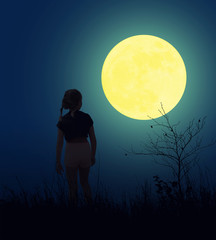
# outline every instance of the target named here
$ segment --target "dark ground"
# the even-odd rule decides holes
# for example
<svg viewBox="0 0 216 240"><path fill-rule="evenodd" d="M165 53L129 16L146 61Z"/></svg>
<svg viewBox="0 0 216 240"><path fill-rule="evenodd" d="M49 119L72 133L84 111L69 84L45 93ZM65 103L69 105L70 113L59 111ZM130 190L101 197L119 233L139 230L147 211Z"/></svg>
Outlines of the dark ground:
<svg viewBox="0 0 216 240"><path fill-rule="evenodd" d="M178 214L170 212L165 209L160 211L155 211L151 209L140 210L130 215L119 209L112 207L103 208L96 206L91 207L83 206L79 208L70 208L58 206L40 206L29 208L25 206L17 205L8 203L8 204L1 204L1 239L10 239L24 237L37 237L49 239L58 236L62 238L67 237L67 239L79 239L85 236L93 239L98 238L102 239L108 237L112 239L118 239L124 237L135 239L158 239L162 238L171 239L216 239L216 226L215 209L195 209L191 210L183 209L179 217Z"/></svg>

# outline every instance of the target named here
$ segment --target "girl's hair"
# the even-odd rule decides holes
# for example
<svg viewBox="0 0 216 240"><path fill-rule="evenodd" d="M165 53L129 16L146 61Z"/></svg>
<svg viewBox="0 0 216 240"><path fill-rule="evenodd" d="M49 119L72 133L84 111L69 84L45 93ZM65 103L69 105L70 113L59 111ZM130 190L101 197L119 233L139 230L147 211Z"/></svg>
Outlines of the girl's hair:
<svg viewBox="0 0 216 240"><path fill-rule="evenodd" d="M63 108L66 109L71 109L72 111L76 109L77 106L82 99L82 95L81 94L78 90L74 89L70 89L65 92L62 102L62 105L60 111L61 114L60 119L62 119L62 112Z"/></svg>

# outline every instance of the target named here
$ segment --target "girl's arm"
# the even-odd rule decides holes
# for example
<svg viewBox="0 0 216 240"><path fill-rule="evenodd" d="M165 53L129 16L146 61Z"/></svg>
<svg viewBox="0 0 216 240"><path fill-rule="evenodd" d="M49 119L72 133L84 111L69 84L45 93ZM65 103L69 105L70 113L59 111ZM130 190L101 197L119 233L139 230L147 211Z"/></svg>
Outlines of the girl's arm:
<svg viewBox="0 0 216 240"><path fill-rule="evenodd" d="M94 129L93 125L92 125L89 131L89 136L91 144L91 154L92 158L95 158L96 148L97 143L96 140Z"/></svg>

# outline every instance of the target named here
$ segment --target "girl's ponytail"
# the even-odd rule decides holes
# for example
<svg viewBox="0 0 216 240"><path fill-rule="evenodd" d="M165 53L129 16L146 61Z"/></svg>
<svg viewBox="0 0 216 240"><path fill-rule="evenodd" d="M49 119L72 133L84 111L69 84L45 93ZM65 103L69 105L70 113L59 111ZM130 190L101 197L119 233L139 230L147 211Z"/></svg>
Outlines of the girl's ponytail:
<svg viewBox="0 0 216 240"><path fill-rule="evenodd" d="M61 107L60 112L60 116L59 120L62 121L62 113L63 107Z"/></svg>

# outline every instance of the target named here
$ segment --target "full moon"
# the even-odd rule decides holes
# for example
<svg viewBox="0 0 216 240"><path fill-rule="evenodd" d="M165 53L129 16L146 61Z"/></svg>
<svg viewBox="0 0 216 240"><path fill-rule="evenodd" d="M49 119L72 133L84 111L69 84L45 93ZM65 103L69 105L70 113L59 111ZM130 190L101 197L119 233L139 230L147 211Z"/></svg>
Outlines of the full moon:
<svg viewBox="0 0 216 240"><path fill-rule="evenodd" d="M161 109L161 102L166 113L172 110L178 103L182 97L186 86L186 69L182 58L176 49L168 42L158 37L150 35L137 35L125 39L113 47L105 59L102 69L101 78L103 90L106 97L109 102L117 111L126 116L133 119L144 120L150 120L149 116L154 119L162 116L158 109Z"/></svg>

